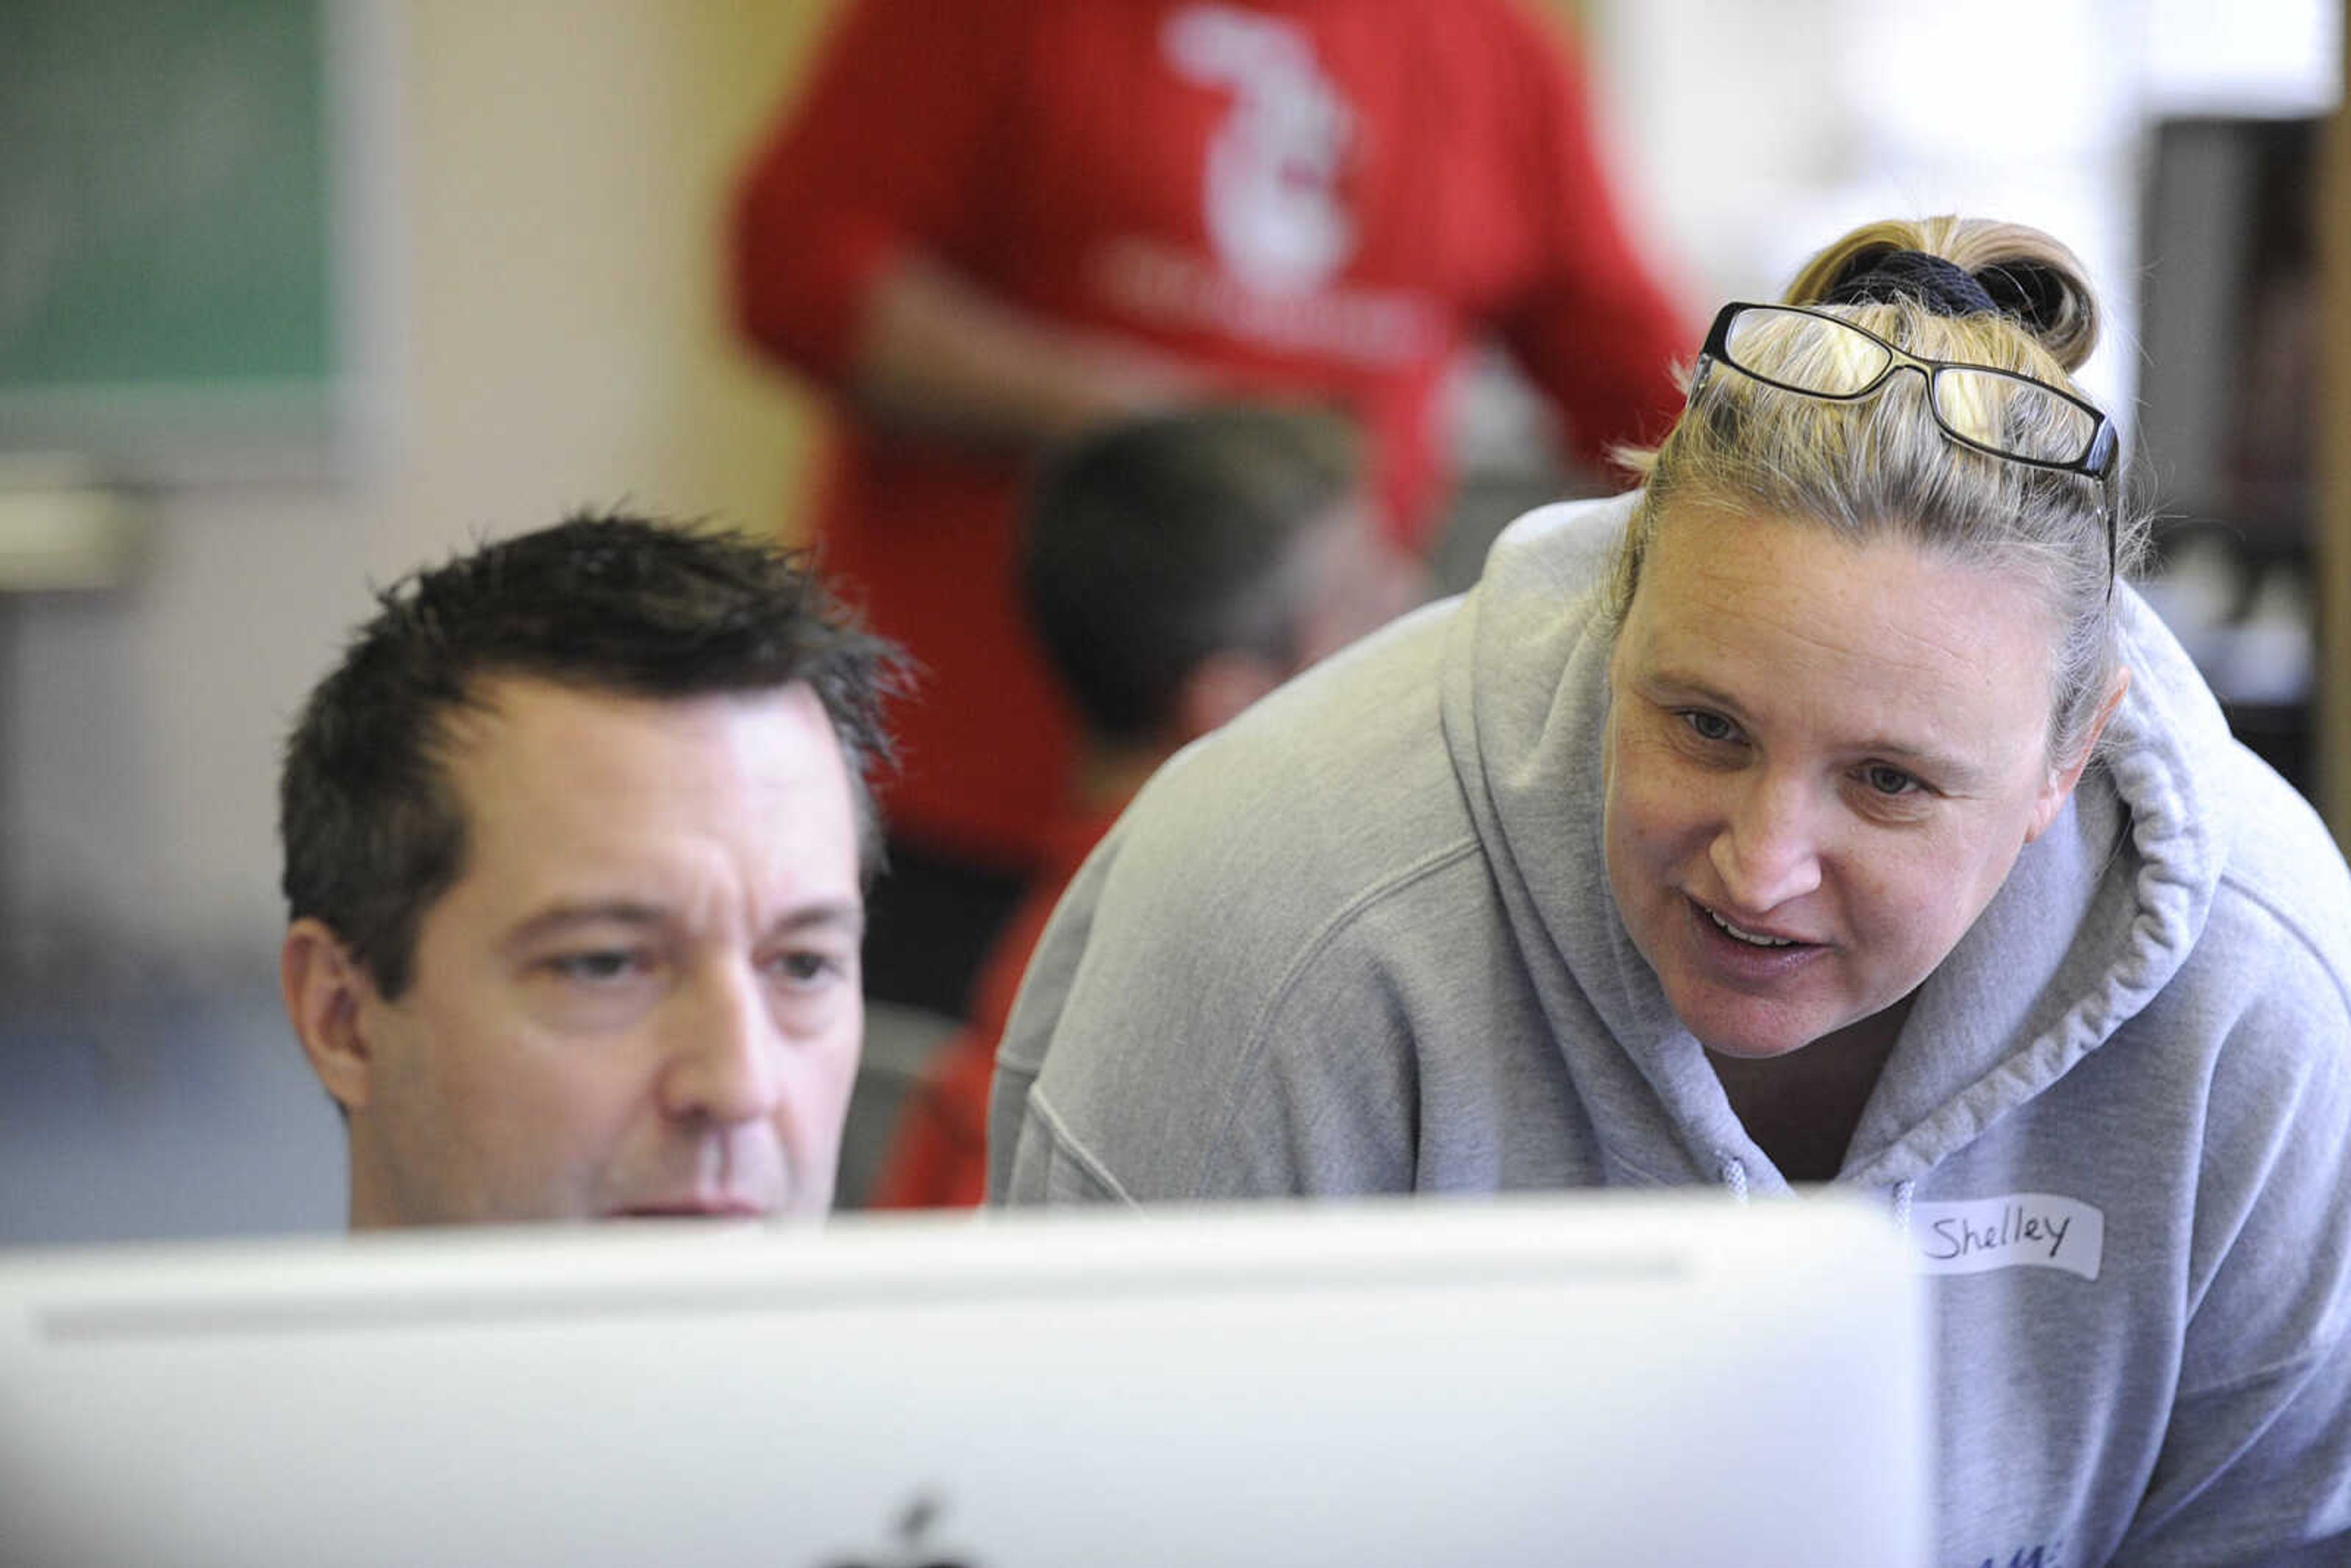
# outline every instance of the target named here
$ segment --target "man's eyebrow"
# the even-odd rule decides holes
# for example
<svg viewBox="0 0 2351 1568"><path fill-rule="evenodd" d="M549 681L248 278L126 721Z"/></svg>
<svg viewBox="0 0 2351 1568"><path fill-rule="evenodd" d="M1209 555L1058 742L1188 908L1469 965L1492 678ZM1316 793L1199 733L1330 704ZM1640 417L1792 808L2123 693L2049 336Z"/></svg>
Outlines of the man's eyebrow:
<svg viewBox="0 0 2351 1568"><path fill-rule="evenodd" d="M608 925L633 928L657 928L672 921L672 912L658 904L626 899L558 904L522 922L507 936L510 946L522 946L560 936L578 928ZM853 899L820 899L783 911L768 927L767 940L814 932L832 931L861 938L866 923L862 902Z"/></svg>
<svg viewBox="0 0 2351 1568"><path fill-rule="evenodd" d="M819 901L786 911L770 927L770 937L797 935L814 930L831 930L853 936L862 936L865 924L865 913L862 902L852 899Z"/></svg>
<svg viewBox="0 0 2351 1568"><path fill-rule="evenodd" d="M657 905L632 900L618 899L573 903L563 903L549 907L514 927L507 937L510 943L521 945L559 935L574 927L607 924L629 926L655 926L664 922L668 914Z"/></svg>

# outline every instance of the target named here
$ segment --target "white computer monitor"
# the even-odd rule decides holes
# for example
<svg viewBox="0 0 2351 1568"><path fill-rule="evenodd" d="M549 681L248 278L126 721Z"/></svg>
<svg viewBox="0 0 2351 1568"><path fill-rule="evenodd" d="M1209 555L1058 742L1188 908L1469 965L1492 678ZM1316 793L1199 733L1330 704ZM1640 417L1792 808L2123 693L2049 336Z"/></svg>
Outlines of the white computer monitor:
<svg viewBox="0 0 2351 1568"><path fill-rule="evenodd" d="M758 1564L784 1568L1199 1568L1210 1564L1924 1564L1929 1538L1923 1297L1886 1218L1827 1196L1741 1207L1711 1195L1003 1217L838 1221L824 1229L490 1231L0 1255L0 1552L9 1563L321 1568L328 1564Z"/></svg>

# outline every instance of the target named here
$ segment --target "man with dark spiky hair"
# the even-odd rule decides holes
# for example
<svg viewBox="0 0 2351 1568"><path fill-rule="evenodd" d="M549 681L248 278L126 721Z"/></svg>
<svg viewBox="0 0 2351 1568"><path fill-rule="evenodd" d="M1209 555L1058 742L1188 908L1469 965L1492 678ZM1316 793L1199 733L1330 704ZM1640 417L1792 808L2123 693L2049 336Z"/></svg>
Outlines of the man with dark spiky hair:
<svg viewBox="0 0 2351 1568"><path fill-rule="evenodd" d="M890 756L880 709L903 681L897 652L858 629L795 557L739 538L631 517L587 517L480 548L395 584L306 704L286 748L279 802L289 925L280 958L284 998L305 1052L347 1120L352 1227L823 1211L831 1201L841 1130L863 1030L859 961L865 883L877 851L869 778Z"/></svg>

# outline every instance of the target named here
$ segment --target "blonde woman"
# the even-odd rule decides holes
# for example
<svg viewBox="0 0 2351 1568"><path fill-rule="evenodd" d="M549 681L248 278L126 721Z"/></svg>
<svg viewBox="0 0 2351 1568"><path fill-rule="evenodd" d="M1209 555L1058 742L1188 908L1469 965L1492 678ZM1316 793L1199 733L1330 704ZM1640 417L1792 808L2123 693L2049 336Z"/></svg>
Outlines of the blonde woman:
<svg viewBox="0 0 2351 1568"><path fill-rule="evenodd" d="M2307 805L2238 744L2181 650L2125 583L2146 528L2123 495L2112 424L2068 380L2095 340L2095 308L2076 261L2053 239L2013 225L1947 219L1865 228L1807 267L1782 305L1726 306L1691 378L1687 411L1626 497L1538 512L1504 536L1479 584L1290 685L1158 777L1076 882L1039 953L1002 1051L991 1134L995 1195L1022 1202L1711 1184L1750 1201L1824 1181L1877 1195L1909 1229L1937 1305L1943 1563L2185 1563L2351 1562L2351 874Z"/></svg>

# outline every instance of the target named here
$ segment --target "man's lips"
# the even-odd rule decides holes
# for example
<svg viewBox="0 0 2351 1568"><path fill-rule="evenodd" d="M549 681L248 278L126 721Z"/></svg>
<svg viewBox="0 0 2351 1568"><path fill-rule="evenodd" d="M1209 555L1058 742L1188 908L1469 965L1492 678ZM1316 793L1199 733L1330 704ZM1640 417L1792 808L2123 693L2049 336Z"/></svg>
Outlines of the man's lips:
<svg viewBox="0 0 2351 1568"><path fill-rule="evenodd" d="M610 1211L607 1218L765 1218L767 1206L747 1199L726 1197L687 1197L663 1199L626 1205Z"/></svg>

